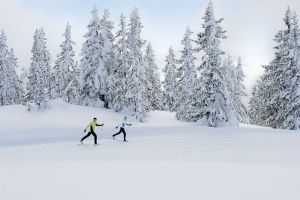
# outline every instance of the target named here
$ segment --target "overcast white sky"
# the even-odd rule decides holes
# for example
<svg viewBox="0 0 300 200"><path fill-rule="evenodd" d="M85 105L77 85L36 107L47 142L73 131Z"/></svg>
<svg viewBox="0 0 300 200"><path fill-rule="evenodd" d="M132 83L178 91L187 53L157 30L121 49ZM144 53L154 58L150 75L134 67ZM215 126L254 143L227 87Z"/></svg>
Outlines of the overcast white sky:
<svg viewBox="0 0 300 200"><path fill-rule="evenodd" d="M78 57L83 40L82 35L88 31L86 27L91 17L90 12L93 5L97 5L99 12L106 8L110 10L112 18L117 26L121 12L128 16L134 6L139 8L144 27L143 32L144 39L151 41L157 57L157 64L163 68L165 57L168 51L169 46L172 45L176 50L180 50L181 46L180 42L188 25L195 34L201 30L202 19L208 0L105 0L0 0L0 29L4 29L8 37L8 45L15 50L18 61L20 67L29 66L33 39L33 34L36 28L44 27L48 41L48 45L53 61L59 51L59 45L63 39L62 34L64 31L66 22L69 21L72 26L72 35L73 39L77 44L75 48ZM213 0L216 16L225 18L223 26L227 32L228 39L224 41L223 48L236 59L240 55L243 59L246 78L245 83L248 89L252 86L259 75L262 71L261 65L267 64L271 59L273 55L274 35L283 25L282 19L288 5L300 15L300 0ZM102 15L101 11L98 15Z"/></svg>

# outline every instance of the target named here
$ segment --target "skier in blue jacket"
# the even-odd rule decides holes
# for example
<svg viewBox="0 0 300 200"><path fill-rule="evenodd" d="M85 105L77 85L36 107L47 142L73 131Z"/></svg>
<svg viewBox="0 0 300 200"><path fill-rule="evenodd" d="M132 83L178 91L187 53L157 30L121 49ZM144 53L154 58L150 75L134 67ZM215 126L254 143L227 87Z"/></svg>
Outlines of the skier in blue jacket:
<svg viewBox="0 0 300 200"><path fill-rule="evenodd" d="M120 125L116 127L116 130L119 126L120 128L119 132L113 135L112 136L114 140L116 138L114 137L120 134L123 133L124 141L125 142L127 142L126 137L126 133L125 128L126 124L127 126L131 126L133 124L128 124L127 121L127 116L124 117L124 121L123 121L119 124Z"/></svg>

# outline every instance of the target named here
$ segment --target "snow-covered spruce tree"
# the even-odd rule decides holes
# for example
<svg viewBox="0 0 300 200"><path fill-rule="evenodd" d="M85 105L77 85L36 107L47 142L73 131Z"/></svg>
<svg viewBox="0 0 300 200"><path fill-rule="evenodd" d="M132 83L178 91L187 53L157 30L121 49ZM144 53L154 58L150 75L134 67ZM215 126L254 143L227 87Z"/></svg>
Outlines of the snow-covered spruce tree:
<svg viewBox="0 0 300 200"><path fill-rule="evenodd" d="M78 63L76 60L73 70L70 75L70 81L66 87L64 91L64 95L63 95L66 102L73 104L78 104L78 98L79 90L80 86L79 81L80 76Z"/></svg>
<svg viewBox="0 0 300 200"><path fill-rule="evenodd" d="M243 69L241 57L239 57L238 60L236 68L235 67L236 72L236 76L235 92L235 96L234 100L236 103L235 111L236 111L239 122L243 123L247 123L249 122L249 118L247 109L245 105L242 100L243 97L247 96L246 91L245 93L246 88L244 84L243 83L245 77Z"/></svg>
<svg viewBox="0 0 300 200"><path fill-rule="evenodd" d="M178 100L177 105L177 111L176 115L177 119L182 120L188 121L191 120L190 117L190 113L193 112L192 103L194 92L197 76L195 64L194 50L192 46L192 42L191 35L192 33L189 28L187 28L185 33L184 38L182 41L183 46L184 46L182 51L180 52L182 53L179 63L180 61L180 66L178 70L179 74L179 77L177 89Z"/></svg>
<svg viewBox="0 0 300 200"><path fill-rule="evenodd" d="M299 41L300 35L297 17L292 12L289 7L286 12L284 20L285 24L285 29L279 31L275 37L275 41L277 44L275 47L275 57L269 65L265 66L264 65L265 71L261 79L261 86L256 88L256 93L260 95L255 95L251 98L259 98L263 100L251 99L250 110L254 111L259 108L263 109L260 112L256 113L255 118L251 121L264 121L263 125L275 128L279 128L295 130L299 130L300 126L300 84L299 80L300 72L300 65L299 61L300 53L300 46ZM253 104L253 102L258 102L263 104L261 105Z"/></svg>
<svg viewBox="0 0 300 200"><path fill-rule="evenodd" d="M113 73L114 75L114 81L113 81L111 86L113 89L113 103L112 101L113 110L117 111L117 112L121 111L129 105L129 103L127 99L126 100L127 86L128 82L131 80L129 70L130 69L129 62L129 53L127 41L126 23L125 18L123 14L121 14L119 28L119 30L117 31L115 39L116 39L115 49L116 51L116 66Z"/></svg>
<svg viewBox="0 0 300 200"><path fill-rule="evenodd" d="M19 80L15 70L17 67L17 61L14 55L14 54L13 50L9 51L7 45L7 39L5 34L2 30L0 37L0 106L7 105L19 104L20 103L21 93L21 89Z"/></svg>
<svg viewBox="0 0 300 200"><path fill-rule="evenodd" d="M221 56L225 53L220 48L221 39L226 38L225 33L220 24L223 19L217 20L215 18L212 2L210 2L205 12L203 27L203 31L199 33L197 42L199 46L199 50L203 52L203 54L200 67L201 75L196 87L195 94L193 100L193 111L189 117L194 121L199 121L212 127L227 126L238 126L238 121L235 115L234 110L229 92L227 88L225 79L226 79L224 70L222 70Z"/></svg>
<svg viewBox="0 0 300 200"><path fill-rule="evenodd" d="M166 64L163 70L163 71L165 74L165 78L162 84L163 84L163 107L164 109L172 112L176 110L177 97L176 93L177 81L177 68L176 66L177 62L176 60L174 51L172 47L170 47L169 50L169 52L166 58Z"/></svg>
<svg viewBox="0 0 300 200"><path fill-rule="evenodd" d="M263 97L264 96L263 91L264 86L263 84L262 77L260 77L256 84L252 89L251 96L249 103L249 112L248 110L249 116L249 122L252 124L262 126L267 126L265 121L267 112L265 112L265 108L266 102L268 99Z"/></svg>
<svg viewBox="0 0 300 200"><path fill-rule="evenodd" d="M152 47L150 43L149 42L146 48L146 52L144 58L144 63L146 70L146 77L147 83L146 87L147 91L147 97L150 102L152 111L153 110L160 110L162 107L162 90L161 86L160 77L158 70L158 68L155 62L155 56Z"/></svg>
<svg viewBox="0 0 300 200"><path fill-rule="evenodd" d="M53 69L53 71L50 75L50 98L53 99L62 97L63 89L64 87L65 89L64 75L65 75L62 68L60 64L61 63L60 54L57 54L55 62Z"/></svg>
<svg viewBox="0 0 300 200"><path fill-rule="evenodd" d="M60 46L61 47L61 51L59 55L57 57L53 71L51 75L51 98L63 98L67 103L69 98L68 98L64 96L66 87L67 87L71 80L74 69L75 62L74 59L75 54L73 48L73 44L75 44L71 39L71 27L69 23L67 23L66 27L65 32L63 35L65 38L63 42Z"/></svg>
<svg viewBox="0 0 300 200"><path fill-rule="evenodd" d="M20 104L21 102L21 92L22 92L19 78L16 72L16 68L18 68L17 62L17 58L15 56L13 49L11 49L9 53L9 73L7 79L7 80L10 85L9 91L7 96L11 104Z"/></svg>
<svg viewBox="0 0 300 200"><path fill-rule="evenodd" d="M232 101L234 101L234 100L235 96L235 86L237 78L237 72L236 72L232 57L230 56L232 55L229 55L223 60L222 65L222 70L224 73L225 78L226 76L225 82L226 80L226 86L229 93ZM235 102L233 102L233 105L236 112L236 107Z"/></svg>
<svg viewBox="0 0 300 200"><path fill-rule="evenodd" d="M242 70L242 66L240 57L239 59L236 67L234 64L231 56L229 55L228 57L224 59L223 64L223 70L225 74L226 80L225 78L227 88L229 92L234 110L239 122L244 123L248 121L246 108L242 101L242 97L246 95L245 91L245 87L242 82L244 78L244 74Z"/></svg>
<svg viewBox="0 0 300 200"><path fill-rule="evenodd" d="M285 72L282 77L285 77L285 81L286 89L282 92L281 97L283 96L286 100L283 108L284 108L283 117L282 115L283 122L281 128L285 129L296 130L300 130L300 31L297 16L294 12L292 19L292 25L291 42L293 50L290 53L290 58L293 57L289 66L285 70Z"/></svg>
<svg viewBox="0 0 300 200"><path fill-rule="evenodd" d="M104 42L105 40L101 25L100 19L98 15L98 11L96 7L94 7L91 12L92 14L92 18L88 26L88 32L84 36L86 39L83 45L81 52L81 60L80 67L81 71L80 84L80 92L79 103L83 105L89 106L104 107L104 102L107 101L106 88L107 73L105 66L105 60L107 55Z"/></svg>
<svg viewBox="0 0 300 200"><path fill-rule="evenodd" d="M276 91L278 91L280 84L277 80L273 78L275 75L275 69L277 65L279 60L274 59L269 65L263 66L265 70L263 75L259 79L254 87L253 86L251 97L249 103L249 109L250 123L257 125L263 126L267 126L271 127L270 121L273 121L268 119L273 116L277 116L277 109L275 105L278 103L272 100L272 99ZM279 33L276 37L280 35Z"/></svg>
<svg viewBox="0 0 300 200"><path fill-rule="evenodd" d="M46 41L45 34L42 28L41 29L37 29L34 35L34 41L33 46L31 51L32 53L31 64L30 66L27 87L27 92L26 97L28 105L28 110L30 110L33 105L37 106L39 109L47 107L47 104L50 96L49 92L50 88L49 84L50 76L50 55L46 47Z"/></svg>
<svg viewBox="0 0 300 200"><path fill-rule="evenodd" d="M116 52L114 46L114 40L115 40L113 32L114 25L110 18L110 15L109 10L105 9L103 15L100 22L101 26L101 30L103 41L103 50L102 54L103 56L103 60L107 77L104 80L106 97L104 99L105 106L106 108L110 108L114 107L112 105L114 97L114 89L112 86L116 81L115 77L116 63Z"/></svg>
<svg viewBox="0 0 300 200"><path fill-rule="evenodd" d="M147 80L145 67L143 62L142 47L144 46L145 42L141 37L142 26L140 18L138 13L138 9L134 8L132 12L131 12L127 39L129 51L129 63L130 67L129 74L130 79L127 84L126 98L127 100L126 104L129 106L125 106L133 111L136 118L140 121L144 121L148 111L150 110L150 103L147 97L146 90L146 84Z"/></svg>
<svg viewBox="0 0 300 200"><path fill-rule="evenodd" d="M21 98L20 100L22 105L26 105L26 101L27 101L26 99L27 89L26 89L28 81L29 71L30 70L25 67L21 68L20 82L21 94Z"/></svg>

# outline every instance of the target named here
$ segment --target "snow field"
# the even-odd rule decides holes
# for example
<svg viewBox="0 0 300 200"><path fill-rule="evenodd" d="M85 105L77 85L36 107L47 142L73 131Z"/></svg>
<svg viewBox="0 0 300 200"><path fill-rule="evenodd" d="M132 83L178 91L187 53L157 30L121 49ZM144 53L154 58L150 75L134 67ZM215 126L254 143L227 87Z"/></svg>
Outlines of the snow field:
<svg viewBox="0 0 300 200"><path fill-rule="evenodd" d="M147 123L143 124L129 119L133 126L127 128L128 143L121 142L122 136L118 136L118 141L111 140L111 135L118 130L114 128L124 115L104 109L100 109L70 105L59 101L51 102L50 109L40 112L28 113L23 106L9 106L0 108L0 200L38 200L69 199L73 200L90 199L98 199L113 200L117 199L146 200L167 200L198 199L213 200L242 200L265 199L280 200L284 199L296 200L300 198L299 186L300 174L299 170L300 162L300 135L291 131L275 130L245 125L240 128L208 128L182 122L176 121L174 114L166 112L151 112ZM96 129L100 145L94 147L91 137L82 146L78 142L83 135L84 128L95 115L105 127Z"/></svg>

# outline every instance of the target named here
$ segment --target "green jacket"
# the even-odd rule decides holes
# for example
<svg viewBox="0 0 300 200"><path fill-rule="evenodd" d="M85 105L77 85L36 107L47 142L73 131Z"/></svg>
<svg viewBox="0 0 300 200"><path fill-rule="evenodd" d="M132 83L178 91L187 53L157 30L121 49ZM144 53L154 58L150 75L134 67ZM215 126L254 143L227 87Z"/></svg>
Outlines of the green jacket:
<svg viewBox="0 0 300 200"><path fill-rule="evenodd" d="M86 129L89 133L91 130L95 131L96 126L103 126L103 124L99 125L99 124L96 123L98 122L93 121L87 125Z"/></svg>

